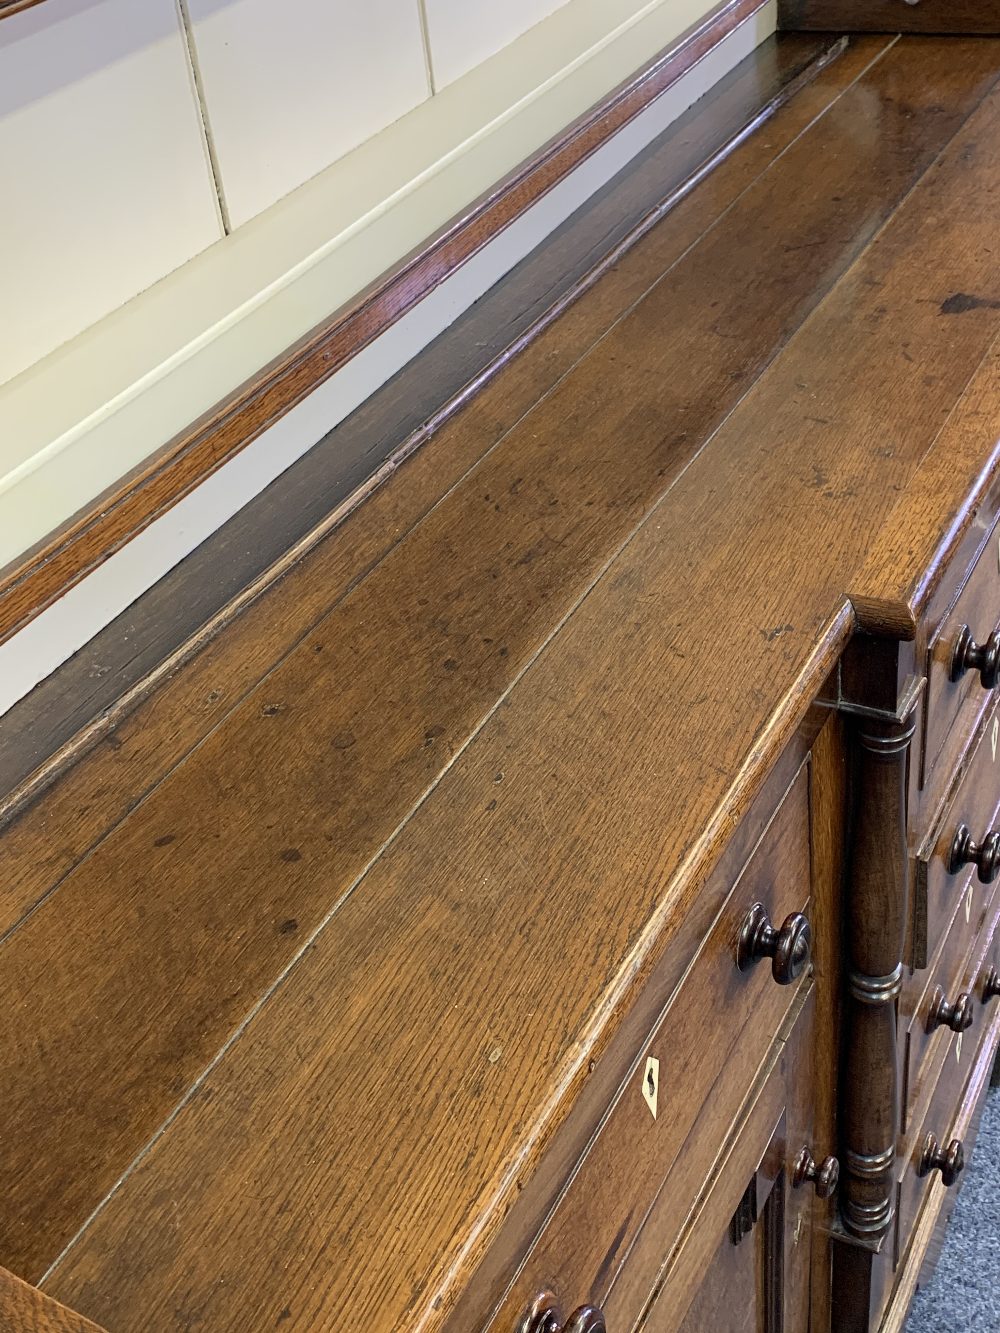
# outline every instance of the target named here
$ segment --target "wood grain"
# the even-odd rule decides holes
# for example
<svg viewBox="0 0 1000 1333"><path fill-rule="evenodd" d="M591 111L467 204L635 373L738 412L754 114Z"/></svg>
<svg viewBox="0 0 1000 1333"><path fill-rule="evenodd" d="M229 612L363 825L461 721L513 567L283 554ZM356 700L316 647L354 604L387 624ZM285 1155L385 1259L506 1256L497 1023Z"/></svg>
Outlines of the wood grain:
<svg viewBox="0 0 1000 1333"><path fill-rule="evenodd" d="M673 1240L669 1220L656 1222L651 1256L637 1254L636 1240L664 1178L677 1228L712 1167L719 1145L743 1104L747 1090L798 997L798 988L777 986L764 962L745 975L735 967L733 942L752 904L762 901L777 926L793 911L809 912L810 848L807 768L803 766L749 863L741 869L737 884L657 1030L642 1050L617 1102L489 1329L502 1333L515 1326L519 1312L527 1306L542 1273L556 1290L583 1294L591 1303L604 1306L613 1291L608 1314L614 1327L631 1327L638 1321L667 1247ZM661 1092L655 1120L639 1091L648 1056L657 1059ZM705 1048L717 1052L719 1063L704 1060ZM682 1171L671 1171L681 1151L685 1158ZM619 1269L627 1259L628 1276L619 1283ZM711 1115L700 1113L707 1099L711 1101ZM615 1238L615 1249L608 1251L607 1236Z"/></svg>
<svg viewBox="0 0 1000 1333"><path fill-rule="evenodd" d="M104 1333L95 1324L61 1305L5 1270L0 1269L0 1323L5 1333Z"/></svg>
<svg viewBox="0 0 1000 1333"><path fill-rule="evenodd" d="M0 0L0 19L29 8L41 2L41 0Z"/></svg>
<svg viewBox="0 0 1000 1333"><path fill-rule="evenodd" d="M8 1143L11 1180L2 1244L13 1265L35 1276L63 1245L217 1051L434 784L563 617L572 609L670 481L739 400L752 367L766 364L933 153L933 135L956 123L938 111L943 87L976 99L996 75L996 55L972 48L961 80L941 45L891 53L891 62L785 153L789 171L767 173L558 387L340 606L143 805L6 942L7 985L24 1023L9 1028L3 1085L9 1123L24 1127ZM874 107L899 130L891 153L877 147L878 172L850 151ZM896 86L913 75L930 111L925 125L909 105L894 123ZM12 863L4 906L13 922L27 905ZM841 622L842 597L825 601L815 628ZM59 1119L38 1120L38 1097L58 1097ZM50 982L71 940L73 960L60 987ZM844 193L832 214L825 191L833 180ZM803 189L803 174L821 173L824 189ZM781 232L760 225L780 213L788 222ZM682 383L668 372L683 357L687 374ZM803 251L793 268L786 263L789 244ZM749 270L742 259L753 243L758 262Z"/></svg>
<svg viewBox="0 0 1000 1333"><path fill-rule="evenodd" d="M993 92L682 474L601 579L374 864L287 978L57 1267L45 1286L102 1318L140 1305L154 1322L183 1303L222 1329L282 1316L303 1329L362 1314L385 1326L436 1329L610 1037L697 896L721 848L841 653L854 622L843 591L896 492L915 470L998 329L998 311L977 308L942 334L941 307L955 291L976 291L991 270L1000 100ZM340 884L331 852L312 842L318 792L333 810L327 753L344 723L321 671L304 679L284 725L226 731L245 768L232 789L215 762L211 806L227 855L210 857L212 888L230 913L245 876L260 897L285 873L272 860L280 845L302 849L302 876ZM626 450L642 426L681 415L664 370L674 289L665 281L600 345L615 377L584 361L572 399L551 395L543 419L523 422L545 445L600 436ZM173 902L212 845L210 828L154 864L155 894L132 887L130 929L118 934L102 912L106 955L126 945L138 907ZM91 895L124 863L134 872L163 824L166 803L150 802L91 881ZM899 58L962 67L950 46L907 46ZM815 142L781 160L806 205L801 172L816 160ZM16 968L42 911L10 940L9 965ZM322 1259L364 1235L349 1272ZM739 691L719 665L720 627L739 672ZM188 765L181 816L202 806ZM220 975L219 931L198 939ZM631 385L628 418L618 418L617 376ZM244 819L229 826L226 802L239 800ZM370 618L354 646L364 648L378 624ZM925 75L904 87L934 96ZM879 142L880 167L892 162L892 145ZM142 952L145 994L156 980ZM322 693L322 709L309 707L309 687ZM969 60L991 49L968 43ZM380 1188L391 1168L398 1190ZM825 174L839 159L821 154Z"/></svg>
<svg viewBox="0 0 1000 1333"><path fill-rule="evenodd" d="M479 301L418 357L66 664L0 720L0 813L51 777L57 752L77 754L89 738L123 710L122 699L150 689L168 661L210 632L283 574L369 494L374 480L391 476L405 460L409 477L424 467L412 457L432 439L439 498L628 308L669 261L662 245L633 260L629 250L673 207L685 214L670 231L678 256L774 157L882 48L885 38L863 41L841 58L835 76L827 65L839 49L827 40L803 36L767 41ZM709 163L726 178L695 210L683 203ZM726 155L779 110L779 119L769 125L766 146L758 138L741 151L738 173L726 167ZM526 363L522 352L560 314L561 332ZM569 305L587 295L602 275L600 299L588 298L579 316L565 317ZM383 548L398 541L407 525L403 519L381 529ZM491 391L491 378L515 358L519 366L505 373L503 394ZM358 554L353 577L363 576L369 556ZM462 412L460 428L448 430L449 419ZM803 80L818 81L803 99ZM794 111L784 104L799 89ZM335 601L340 581L334 578L330 601Z"/></svg>
<svg viewBox="0 0 1000 1333"><path fill-rule="evenodd" d="M779 0L779 26L786 30L810 29L831 32L835 31L986 35L1000 34L1000 0L907 0Z"/></svg>
<svg viewBox="0 0 1000 1333"><path fill-rule="evenodd" d="M556 185L750 17L767 0L723 0L710 14L528 160L392 269L159 450L38 545L0 571L0 642L5 640L280 419Z"/></svg>

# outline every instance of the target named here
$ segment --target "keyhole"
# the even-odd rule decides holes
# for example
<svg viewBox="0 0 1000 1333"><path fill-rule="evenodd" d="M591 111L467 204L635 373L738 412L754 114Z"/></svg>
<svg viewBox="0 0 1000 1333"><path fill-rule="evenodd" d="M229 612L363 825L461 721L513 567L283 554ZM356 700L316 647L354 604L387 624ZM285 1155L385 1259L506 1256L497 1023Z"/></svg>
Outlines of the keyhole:
<svg viewBox="0 0 1000 1333"><path fill-rule="evenodd" d="M656 1090L655 1080L654 1079L652 1070L650 1068L647 1072L647 1083L649 1094L651 1097L655 1094Z"/></svg>

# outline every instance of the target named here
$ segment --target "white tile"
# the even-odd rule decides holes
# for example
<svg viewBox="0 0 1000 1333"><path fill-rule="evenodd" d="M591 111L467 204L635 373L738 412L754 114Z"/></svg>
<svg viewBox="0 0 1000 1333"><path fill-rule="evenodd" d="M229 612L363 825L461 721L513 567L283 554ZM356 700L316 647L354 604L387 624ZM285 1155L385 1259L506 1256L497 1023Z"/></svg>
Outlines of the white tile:
<svg viewBox="0 0 1000 1333"><path fill-rule="evenodd" d="M173 0L50 0L0 23L0 382L8 379L200 252L222 233L183 36Z"/></svg>
<svg viewBox="0 0 1000 1333"><path fill-rule="evenodd" d="M444 87L509 44L524 32L561 7L566 0L472 0L424 0L434 80L437 88Z"/></svg>
<svg viewBox="0 0 1000 1333"><path fill-rule="evenodd" d="M417 0L366 0L362 3L332 3L328 0L189 0L188 10L209 125L230 218L237 227L420 103L430 94Z"/></svg>

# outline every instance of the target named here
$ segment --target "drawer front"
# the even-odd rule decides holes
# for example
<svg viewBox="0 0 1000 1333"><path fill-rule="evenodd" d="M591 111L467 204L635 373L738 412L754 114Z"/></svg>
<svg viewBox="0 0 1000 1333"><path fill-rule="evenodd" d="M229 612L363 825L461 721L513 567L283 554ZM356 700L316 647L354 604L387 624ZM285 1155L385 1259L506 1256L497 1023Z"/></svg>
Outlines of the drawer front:
<svg viewBox="0 0 1000 1333"><path fill-rule="evenodd" d="M1000 869L1000 835L991 843L1000 807L1000 713L995 705L987 715L959 786L918 855L915 869L912 957L913 968L927 967L941 943L961 901L975 931L992 894L994 879ZM956 839L963 828L968 829L968 840L956 848ZM978 862L968 859L978 853ZM953 860L955 849L962 854ZM990 852L996 851L995 864Z"/></svg>
<svg viewBox="0 0 1000 1333"><path fill-rule="evenodd" d="M963 893L941 950L912 1014L906 1036L905 1083L901 1105L904 1131L919 1094L932 1054L944 1044L949 1035L962 1034L975 1024L976 1016L976 999L964 988L963 979L968 953L981 923L984 904L980 904L974 884L970 882ZM901 1011L906 999L905 995L901 1000Z"/></svg>
<svg viewBox="0 0 1000 1333"><path fill-rule="evenodd" d="M754 1297L758 1282L739 1283L732 1260L748 1265L748 1250L761 1260L767 1247L776 1243L785 1253L782 1299L786 1329L805 1329L808 1325L808 1280L815 1194L809 1182L795 1182L794 1161L805 1148L817 1161L825 1157L825 1146L814 1141L815 1093L812 1058L816 1043L814 995L804 993L785 1023L782 1049L772 1048L756 1078L738 1123L725 1128L705 1114L670 1172L606 1305L609 1329L631 1329L634 1312L650 1289L649 1273L660 1271L643 1333L706 1333L732 1327L727 1321L736 1318L740 1329L759 1327ZM735 1240L730 1224L742 1194L750 1184L777 1187L782 1237L769 1228L764 1199L758 1191L748 1224L765 1234ZM685 1217L676 1200L691 1198L700 1189L696 1202ZM733 1281L748 1287L735 1303ZM717 1241L720 1264L713 1265L708 1257ZM760 1133L778 1126L777 1137ZM712 1163L710 1174L704 1170L704 1161ZM713 1290L720 1281L727 1290Z"/></svg>
<svg viewBox="0 0 1000 1333"><path fill-rule="evenodd" d="M933 1134L942 1148L946 1148L954 1134L966 1087L984 1043L995 1043L1000 1006L1000 897L999 893L991 903L986 922L958 977L957 985L972 998L975 1016L973 1026L963 1034L946 1031L934 1043L934 1058L927 1058L926 1067L935 1074L937 1081L927 1109L918 1128L914 1127L905 1136L905 1165L900 1183L897 1227L896 1262L903 1257L924 1200L941 1173L920 1176L919 1166L928 1134Z"/></svg>
<svg viewBox="0 0 1000 1333"><path fill-rule="evenodd" d="M923 1120L906 1138L904 1165L899 1187L895 1255L897 1265L905 1255L908 1244L925 1198L935 1184L940 1188L941 1174L937 1171L921 1175L921 1161L928 1135L933 1135L939 1148L946 1151L952 1139L952 1130L963 1090L974 1061L976 1042L970 1034L960 1035L949 1034L945 1056L934 1092Z"/></svg>
<svg viewBox="0 0 1000 1333"><path fill-rule="evenodd" d="M924 777L925 783L966 700L982 700L984 689L979 669L970 664L955 678L956 653L967 639L983 649L988 646L990 636L1000 626L1000 547L996 525L981 551L970 575L957 599L928 645L926 732L924 754ZM963 655L966 660L976 656L967 650Z"/></svg>
<svg viewBox="0 0 1000 1333"><path fill-rule="evenodd" d="M767 958L741 972L736 965L737 941L745 919L755 903L762 903L776 925L807 906L810 889L808 770L802 767L736 883L720 915L620 1091L616 1103L572 1179L489 1328L509 1333L540 1290L555 1291L568 1310L587 1302L602 1305L663 1182L694 1127L710 1093L715 1152L722 1128L733 1122L810 969L797 984L777 985ZM699 1193L712 1160L709 1156L688 1200L676 1199L678 1219Z"/></svg>

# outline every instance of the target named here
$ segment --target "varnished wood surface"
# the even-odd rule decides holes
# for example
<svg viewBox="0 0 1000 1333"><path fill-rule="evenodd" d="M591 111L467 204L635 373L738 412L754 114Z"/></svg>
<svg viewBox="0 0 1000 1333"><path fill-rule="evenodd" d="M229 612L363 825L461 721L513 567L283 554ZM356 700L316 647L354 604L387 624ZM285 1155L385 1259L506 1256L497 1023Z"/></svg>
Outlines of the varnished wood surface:
<svg viewBox="0 0 1000 1333"><path fill-rule="evenodd" d="M1000 0L916 0L835 0L779 0L779 25L786 30L809 29L827 31L994 35L1000 33Z"/></svg>
<svg viewBox="0 0 1000 1333"><path fill-rule="evenodd" d="M242 591L280 572L331 529L331 519L367 493L366 479L390 474L430 437L433 462L407 463L407 486L418 493L391 503L399 513L365 517L365 529L379 526L382 553L481 456L597 341L671 261L661 248L635 264L626 251L672 208L683 205L670 239L678 255L703 232L827 101L868 63L885 39L862 40L847 53L835 75L823 71L829 60L841 58L839 42L804 35L769 40L660 137L423 352L57 672L0 719L0 809L52 773L51 756L62 747L81 749L130 689L146 689L149 673L189 640L203 638L214 622L231 616ZM731 150L813 78L817 85L769 126L766 146L756 137L731 167L724 161ZM519 354L497 393L490 377L561 313L560 329L529 360ZM361 578L377 558L370 541L360 542L353 524L350 544L359 547L349 579ZM682 202L709 164L715 167L712 192L701 191L696 206ZM600 297L566 318L567 307L602 276ZM412 474L432 467L437 492L413 484ZM342 594L344 579L334 578L330 587L325 610ZM288 631L288 642L302 631L302 612ZM203 710L207 724L219 716L219 706ZM447 423L465 405L459 426Z"/></svg>
<svg viewBox="0 0 1000 1333"><path fill-rule="evenodd" d="M651 511L608 570L454 761L302 957L46 1280L46 1288L115 1327L140 1308L153 1326L198 1315L216 1329L367 1319L382 1327L440 1328L453 1299L654 963L664 954L721 848L825 678L853 627L846 593L876 527L913 476L1000 327L993 305L974 306L941 328L956 293L981 290L992 271L1000 100L994 91L949 144L940 107L973 106L998 71L994 44L922 42L893 47L854 102L847 93L714 234L731 247L752 204L773 203L787 187L811 225L796 272L844 217L809 192L811 162L828 187L867 140L877 163L838 187L869 201L851 236L863 252ZM182 1004L200 985L190 960L213 957L216 1004L230 983L219 968L225 925L191 931L187 904L215 903L243 922L239 960L257 939L238 895L252 882L260 920L278 923L290 897L345 883L338 849L377 841L370 826L340 823L350 793L330 798L335 775L368 781L354 743L339 746L345 719L319 665L257 697L287 707L230 722L51 898L5 946L15 989L74 945L71 1014L112 995L120 1025L150 996L127 1067L179 1071L206 1022ZM692 381L674 381L676 363L695 376L699 328L723 344L734 319L673 332L681 294L706 304L712 243L653 291L510 438L489 485L457 493L463 502L531 493L540 453L614 439L619 469L644 474L689 429ZM907 125L921 100L944 137L942 154L876 236L886 181L911 176L918 154L899 134L879 134L905 94ZM371 656L379 621L355 607L356 629L337 681L384 682L386 652ZM163 951L184 983L166 992L138 939L150 910L185 921ZM126 865L134 878L108 912L95 907L94 895ZM28 1039L3 1061L38 1086ZM450 552L439 528L434 595L447 590ZM176 1011L175 1050L141 1048ZM76 1034L67 1030L44 1076L70 1060ZM222 741L249 767L229 786ZM428 677L446 697L449 677L433 648ZM395 684L380 697L394 716L411 706ZM128 1105L165 1105L154 1078ZM758 322L774 295L757 267ZM720 643L738 667L739 690L719 663ZM467 670L472 633L457 648L454 671ZM104 961L86 936L101 921ZM147 863L151 842L172 832L158 859ZM132 1000L125 991L137 970L145 984Z"/></svg>
<svg viewBox="0 0 1000 1333"><path fill-rule="evenodd" d="M6 1333L104 1333L95 1324L56 1302L35 1288L28 1285L4 1269L0 1269L0 1327Z"/></svg>
<svg viewBox="0 0 1000 1333"><path fill-rule="evenodd" d="M34 6L41 2L41 0L0 0L0 19Z"/></svg>
<svg viewBox="0 0 1000 1333"><path fill-rule="evenodd" d="M443 280L554 187L764 5L765 0L722 0L714 9L626 83L578 119L391 270L313 330L131 472L126 478L86 505L54 533L0 571L0 642L9 637L270 427L417 304Z"/></svg>
<svg viewBox="0 0 1000 1333"><path fill-rule="evenodd" d="M671 1236L668 1223L655 1223L651 1255L641 1255L635 1241L666 1175L674 1225L678 1228L713 1163L723 1132L734 1120L757 1073L802 988L776 986L765 961L744 975L733 966L733 941L749 908L760 900L778 925L793 911L809 912L811 850L808 799L808 771L802 767L692 966L685 985L638 1059L635 1072L534 1250L528 1268L514 1284L490 1329L506 1333L531 1298L538 1271L544 1271L556 1290L582 1293L593 1303L604 1306L613 1288L613 1304L608 1311L615 1327L630 1327L638 1320ZM645 1102L631 1094L650 1056L658 1060L662 1113L654 1120ZM714 1114L710 1122L698 1114L709 1094ZM619 1269L627 1255L628 1277L618 1283ZM670 1171L681 1151L685 1158L681 1171ZM706 1048L716 1053L719 1063L703 1059ZM606 1236L615 1236L615 1248L608 1252Z"/></svg>
<svg viewBox="0 0 1000 1333"><path fill-rule="evenodd" d="M11 1040L9 1115L23 1128L5 1224L4 1249L32 1276L42 1270L173 1107L259 996L269 988L481 721L669 480L744 393L744 377L773 357L795 323L857 252L866 233L895 204L960 115L931 112L927 124L885 105L897 145L876 177L869 163L849 163L847 150L870 111L871 91L861 86L837 102L837 123L819 122L823 150L843 162L844 199L830 219L820 189L802 199L801 180L758 169L719 227L689 251L693 214L684 207L623 260L620 282L636 282L630 263L643 264L643 288L667 268L654 293L657 311L630 316L568 377L378 567L154 794L140 822L130 819L90 856L10 941L11 990L34 1014ZM67 860L64 838L93 836L93 821L107 817L103 783L91 769L88 796L82 783L7 835L6 924L13 925L52 885L52 863ZM664 367L682 354L693 375L680 386L664 381L664 409L677 415L676 430L664 440L656 407L633 412L629 375L616 390L619 445L608 451L609 421L585 423L610 396L606 383L632 345L641 353L668 311L675 322L658 355ZM203 713L219 715L206 685L221 672L217 662L187 682L190 716L173 701L153 744L175 747L178 723L204 735ZM298 765L335 682L344 720L309 773ZM75 940L72 997L40 982L58 941ZM256 791L241 782L221 791L218 775L234 752L256 754ZM56 1066L61 1070L59 1119L41 1125L31 1107ZM777 210L789 217L789 230L760 241L755 268L739 277L745 248ZM212 868L212 893L188 870L188 855L236 843ZM243 672L248 643L260 653L262 613L225 649ZM748 170L736 155L731 179L705 181L712 208ZM141 766L153 738L130 723L128 754ZM116 869L124 860L146 865L131 894L123 894ZM593 318L586 301L612 300L601 283L566 318ZM905 76L910 57L902 52L884 74L888 89ZM796 140L791 147L804 170L820 170L812 148ZM310 596L328 596L329 563L313 571ZM277 740L295 762L279 779L274 772ZM994 73L988 58L966 97L974 99ZM763 283L770 293L765 320L750 304ZM458 530L479 533L475 550L449 539ZM804 251L793 270L785 262L791 235ZM264 892L252 872L263 839ZM99 1021L110 993L121 1021ZM49 835L58 803L63 812L58 840ZM108 772L122 772L116 755L101 753ZM347 538L333 548L336 560L349 560ZM825 97L845 75L834 65ZM149 835L144 819L155 808L158 828ZM282 846L269 845L283 818ZM47 1032L44 1051L32 1033Z"/></svg>

